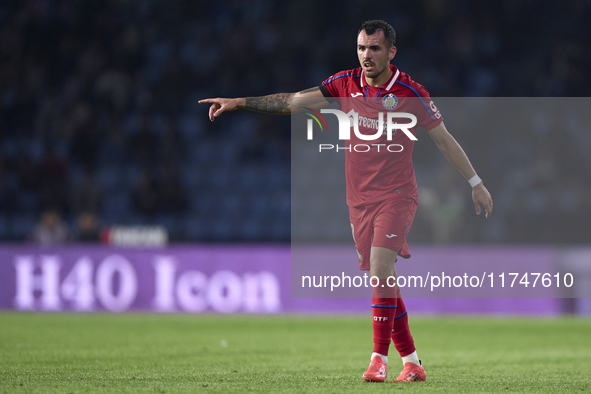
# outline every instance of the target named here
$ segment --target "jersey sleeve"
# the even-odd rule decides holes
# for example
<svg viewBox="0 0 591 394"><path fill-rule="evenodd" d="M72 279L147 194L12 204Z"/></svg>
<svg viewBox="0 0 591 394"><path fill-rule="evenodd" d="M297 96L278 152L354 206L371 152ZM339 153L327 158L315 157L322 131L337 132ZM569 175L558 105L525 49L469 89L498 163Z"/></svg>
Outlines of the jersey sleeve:
<svg viewBox="0 0 591 394"><path fill-rule="evenodd" d="M335 98L342 97L347 97L346 92L346 85L348 78L353 74L353 70L348 70L339 72L331 76L321 83L320 88L325 97L331 97Z"/></svg>
<svg viewBox="0 0 591 394"><path fill-rule="evenodd" d="M333 96L327 88L322 84L319 87L320 90L325 98L330 99L334 98L333 97Z"/></svg>
<svg viewBox="0 0 591 394"><path fill-rule="evenodd" d="M418 125L422 127L426 130L430 130L440 124L444 120L439 110L431 98L427 89L423 86L417 83L414 83L414 91L417 97L417 101L414 106L416 109L415 114L418 120Z"/></svg>

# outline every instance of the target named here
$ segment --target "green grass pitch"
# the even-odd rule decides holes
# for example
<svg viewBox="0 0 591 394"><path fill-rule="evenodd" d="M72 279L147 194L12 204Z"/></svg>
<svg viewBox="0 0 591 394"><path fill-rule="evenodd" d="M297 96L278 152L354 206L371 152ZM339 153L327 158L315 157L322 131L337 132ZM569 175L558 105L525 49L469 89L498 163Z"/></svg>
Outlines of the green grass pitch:
<svg viewBox="0 0 591 394"><path fill-rule="evenodd" d="M466 392L591 392L591 320L570 318L546 319L529 319L482 317L411 317L411 325L419 353L427 372L427 383L366 383L361 380L372 350L370 317L353 316L269 316L165 315L137 314L129 315L0 313L0 393L33 393L144 392L148 393L205 392L274 392L319 393L417 391ZM401 363L395 352L390 357L390 377L395 378L401 370Z"/></svg>

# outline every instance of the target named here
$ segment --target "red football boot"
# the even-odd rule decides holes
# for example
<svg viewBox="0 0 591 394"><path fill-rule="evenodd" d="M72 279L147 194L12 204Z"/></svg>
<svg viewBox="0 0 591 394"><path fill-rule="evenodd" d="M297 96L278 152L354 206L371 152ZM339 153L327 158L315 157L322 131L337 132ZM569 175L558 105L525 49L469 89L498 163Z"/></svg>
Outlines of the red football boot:
<svg viewBox="0 0 591 394"><path fill-rule="evenodd" d="M363 375L363 380L370 382L384 382L387 377L387 366L379 355L375 355L372 359L370 364L367 370Z"/></svg>
<svg viewBox="0 0 591 394"><path fill-rule="evenodd" d="M391 382L401 382L422 381L426 381L426 373L422 365L418 366L411 362L405 363L402 371L396 380L391 380Z"/></svg>

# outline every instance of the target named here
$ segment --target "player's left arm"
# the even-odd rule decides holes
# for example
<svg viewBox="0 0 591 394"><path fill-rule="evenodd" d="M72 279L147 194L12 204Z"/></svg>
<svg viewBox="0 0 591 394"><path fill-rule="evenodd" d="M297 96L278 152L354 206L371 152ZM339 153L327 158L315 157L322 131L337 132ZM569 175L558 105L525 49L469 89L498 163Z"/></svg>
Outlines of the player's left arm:
<svg viewBox="0 0 591 394"><path fill-rule="evenodd" d="M469 180L477 174L467 156L462 148L448 131L442 121L440 124L426 131L434 141L440 150L451 164L463 175L466 180ZM492 214L493 204L492 198L482 181L472 188L472 198L477 214L480 215L481 211L481 205L484 206L486 219Z"/></svg>

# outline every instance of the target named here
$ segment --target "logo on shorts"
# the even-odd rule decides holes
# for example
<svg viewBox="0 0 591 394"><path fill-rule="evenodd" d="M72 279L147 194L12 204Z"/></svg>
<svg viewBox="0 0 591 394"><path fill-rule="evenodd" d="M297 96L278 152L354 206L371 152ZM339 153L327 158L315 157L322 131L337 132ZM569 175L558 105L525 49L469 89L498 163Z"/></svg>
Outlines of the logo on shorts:
<svg viewBox="0 0 591 394"><path fill-rule="evenodd" d="M360 252L356 249L358 256L359 261L362 262L362 256Z"/></svg>
<svg viewBox="0 0 591 394"><path fill-rule="evenodd" d="M394 234L389 234L391 235L386 235L387 238L391 238L396 237L398 236Z"/></svg>
<svg viewBox="0 0 591 394"><path fill-rule="evenodd" d="M394 94L390 93L383 97L382 104L385 109L390 110L394 109L398 104L398 100L396 96Z"/></svg>

